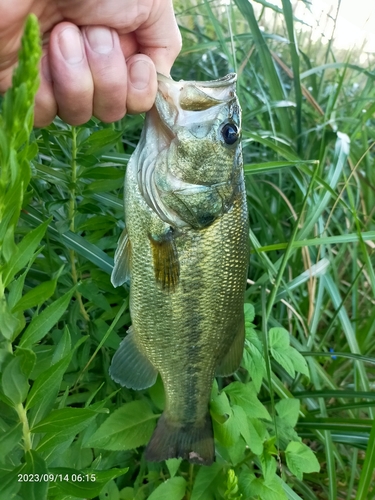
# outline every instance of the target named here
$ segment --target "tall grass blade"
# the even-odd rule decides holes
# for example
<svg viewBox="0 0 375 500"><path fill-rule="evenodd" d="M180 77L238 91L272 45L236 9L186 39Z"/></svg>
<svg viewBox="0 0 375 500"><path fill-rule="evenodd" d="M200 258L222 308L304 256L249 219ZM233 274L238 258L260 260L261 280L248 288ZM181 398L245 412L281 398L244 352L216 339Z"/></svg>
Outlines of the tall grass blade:
<svg viewBox="0 0 375 500"><path fill-rule="evenodd" d="M274 101L281 101L285 99L285 93L282 84L275 68L271 54L257 22L252 4L247 0L234 0L240 11L249 24L250 29L254 40L265 75L267 81L269 85L269 89L271 97ZM290 123L290 118L288 112L282 108L276 108L275 113L278 118L280 128L284 135L292 139L294 133Z"/></svg>
<svg viewBox="0 0 375 500"><path fill-rule="evenodd" d="M297 144L297 149L300 155L301 154L302 142L302 95L300 79L300 59L297 40L295 35L294 24L294 19L292 7L290 0L282 0L283 9L290 45L289 43L293 72L293 80L296 104L296 122Z"/></svg>
<svg viewBox="0 0 375 500"><path fill-rule="evenodd" d="M369 489L372 484L373 486L373 479L375 468L375 420L373 420L371 431L366 450L365 459L361 473L358 487L356 495L355 500L369 500ZM372 491L371 499L374 496Z"/></svg>

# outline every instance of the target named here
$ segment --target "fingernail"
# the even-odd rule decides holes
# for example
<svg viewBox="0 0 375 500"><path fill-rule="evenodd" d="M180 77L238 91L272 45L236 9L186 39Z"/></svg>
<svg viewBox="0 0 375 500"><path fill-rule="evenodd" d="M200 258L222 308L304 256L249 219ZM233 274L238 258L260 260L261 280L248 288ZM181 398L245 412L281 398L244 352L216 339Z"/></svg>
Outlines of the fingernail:
<svg viewBox="0 0 375 500"><path fill-rule="evenodd" d="M105 54L110 52L113 48L113 38L111 30L107 28L103 27L90 27L86 29L86 35L90 46L92 50L100 54Z"/></svg>
<svg viewBox="0 0 375 500"><path fill-rule="evenodd" d="M81 36L80 32L76 29L72 28L65 28L60 34L58 38L59 47L62 54L65 60L70 64L76 64L82 61L84 55L83 50L83 45Z"/></svg>
<svg viewBox="0 0 375 500"><path fill-rule="evenodd" d="M50 71L49 63L47 55L45 55L42 59L41 63L42 73L44 77L48 82L52 82L51 72Z"/></svg>
<svg viewBox="0 0 375 500"><path fill-rule="evenodd" d="M145 89L148 85L150 81L151 73L151 69L150 64L144 61L137 61L132 64L129 69L129 78L132 86L139 90Z"/></svg>

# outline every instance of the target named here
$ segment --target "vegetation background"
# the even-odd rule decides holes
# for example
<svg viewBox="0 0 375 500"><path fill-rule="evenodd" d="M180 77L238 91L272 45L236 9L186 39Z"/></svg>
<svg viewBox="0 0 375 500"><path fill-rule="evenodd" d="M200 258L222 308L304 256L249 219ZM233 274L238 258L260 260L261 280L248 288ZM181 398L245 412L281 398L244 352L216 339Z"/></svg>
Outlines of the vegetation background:
<svg viewBox="0 0 375 500"><path fill-rule="evenodd" d="M370 58L364 67L357 65L361 55L355 47L350 53L337 51L331 40L313 42L307 25L292 13L296 3L284 0L279 8L263 0L234 0L230 2L190 0L174 4L185 44L172 72L174 78L210 80L234 70L238 73L238 93L243 109L243 144L251 229L250 271L245 305L247 338L242 366L233 377L215 382L211 404L218 461L211 467L193 466L176 459L160 463L146 463L142 453L163 407L163 389L160 379L151 389L139 392L119 388L107 375L110 361L130 322L127 289L115 289L109 284L114 251L123 226L122 188L125 166L139 138L143 117L130 115L114 125L105 125L94 119L81 127L71 127L58 120L45 129L32 130L32 104L37 85L37 64L40 48L35 18L28 21L19 67L12 86L0 105L0 499L73 500L83 498L118 500L215 500L297 500L369 500L374 497L375 436L374 405L375 322L374 221L375 61Z"/></svg>

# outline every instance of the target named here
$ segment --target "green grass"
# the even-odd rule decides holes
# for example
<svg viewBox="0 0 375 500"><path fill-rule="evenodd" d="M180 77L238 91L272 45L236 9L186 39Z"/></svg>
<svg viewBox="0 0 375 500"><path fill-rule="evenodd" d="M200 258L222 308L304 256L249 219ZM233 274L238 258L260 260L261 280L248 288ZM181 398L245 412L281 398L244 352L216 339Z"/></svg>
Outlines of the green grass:
<svg viewBox="0 0 375 500"><path fill-rule="evenodd" d="M77 498L200 500L220 499L269 500L369 500L374 497L374 423L375 275L374 271L375 207L374 141L375 61L362 68L355 47L348 55L331 44L311 43L309 31L302 31L288 0L278 9L263 1L234 0L228 7L213 1L174 3L185 44L172 72L174 78L211 80L234 70L238 72L238 93L243 111L243 147L250 220L250 267L246 302L246 346L242 367L232 378L218 381L213 390L211 407L217 448L217 461L211 468L191 466L177 459L156 465L145 462L142 453L164 404L161 380L148 390L139 392L119 388L108 376L109 363L130 321L127 289L114 289L109 280L117 241L123 227L122 187L124 169L138 139L142 124L141 116L128 116L114 125L105 125L93 119L82 127L71 127L58 120L45 129L31 130L32 102L37 83L38 41L31 23L20 69L14 79L14 88L2 101L0 132L0 499L47 498L53 500L73 500ZM54 475L57 481L31 482L17 480L34 473Z"/></svg>

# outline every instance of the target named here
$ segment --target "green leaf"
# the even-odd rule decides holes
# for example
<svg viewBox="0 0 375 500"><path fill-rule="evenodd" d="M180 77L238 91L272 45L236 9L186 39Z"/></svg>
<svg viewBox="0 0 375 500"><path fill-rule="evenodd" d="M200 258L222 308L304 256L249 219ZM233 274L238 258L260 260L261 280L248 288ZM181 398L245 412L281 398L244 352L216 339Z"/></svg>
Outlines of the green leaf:
<svg viewBox="0 0 375 500"><path fill-rule="evenodd" d="M50 468L48 472L53 475L57 480L53 482L53 491L51 487L50 491L55 492L59 490L74 497L91 499L97 497L106 484L110 481L125 474L128 470L128 468L123 468L121 469L115 468L103 471L102 470L90 469L77 470L72 468L60 467L55 468Z"/></svg>
<svg viewBox="0 0 375 500"><path fill-rule="evenodd" d="M67 247L75 251L80 255L87 259L106 272L106 273L111 274L113 267L113 259L111 258L102 250L98 246L91 243L81 236L70 231L63 234L61 234L52 222L48 228L48 233L53 239L63 243ZM32 207L27 206L27 213L21 212L21 218L26 221L29 225L34 226L41 223L44 219L44 216Z"/></svg>
<svg viewBox="0 0 375 500"><path fill-rule="evenodd" d="M87 444L88 447L100 448L108 450L126 450L136 448L147 443L151 437L153 431L155 427L155 420L158 416L153 414L149 405L144 401L133 401L122 406L122 407L114 411L92 436Z"/></svg>
<svg viewBox="0 0 375 500"><path fill-rule="evenodd" d="M250 341L251 340L245 339L245 348L243 353L243 357L241 365L246 369L251 377L257 392L259 391L262 383L262 381L266 374L266 369L264 355L255 344Z"/></svg>
<svg viewBox="0 0 375 500"><path fill-rule="evenodd" d="M171 478L173 478L176 474L179 468L182 461L182 459L180 458L172 458L165 461L166 464Z"/></svg>
<svg viewBox="0 0 375 500"><path fill-rule="evenodd" d="M291 347L290 346L287 352L295 370L305 375L309 378L310 376L308 366L306 361L304 357L295 348Z"/></svg>
<svg viewBox="0 0 375 500"><path fill-rule="evenodd" d="M275 406L278 414L286 423L294 428L297 423L299 416L300 405L300 401L296 399L281 399Z"/></svg>
<svg viewBox="0 0 375 500"><path fill-rule="evenodd" d="M124 173L122 169L111 167L105 167L102 166L89 168L84 169L82 173L82 177L89 179L105 179L109 178L110 179L119 178L124 179ZM105 216L99 216L101 217L105 218Z"/></svg>
<svg viewBox="0 0 375 500"><path fill-rule="evenodd" d="M65 326L63 332L55 349L54 350L51 364L53 365L69 354L71 350L71 338L69 330L67 326Z"/></svg>
<svg viewBox="0 0 375 500"><path fill-rule="evenodd" d="M10 340L14 338L22 329L25 323L23 315L17 314L13 314L10 310L7 302L5 296L0 298L0 333L5 339Z"/></svg>
<svg viewBox="0 0 375 500"><path fill-rule="evenodd" d="M22 483L18 481L18 476L23 466L21 465L9 472L9 468L4 469L0 469L0 500L6 500L15 498L18 500L23 500L23 498L16 496L21 487Z"/></svg>
<svg viewBox="0 0 375 500"><path fill-rule="evenodd" d="M218 452L228 464L238 464L244 460L244 457L247 452L246 450L247 446L245 442L241 436L232 446L228 447L224 447L217 442L217 450Z"/></svg>
<svg viewBox="0 0 375 500"><path fill-rule="evenodd" d="M288 349L289 345L289 335L288 331L283 328L276 327L269 329L269 344L270 348L279 351L283 351Z"/></svg>
<svg viewBox="0 0 375 500"><path fill-rule="evenodd" d="M262 418L268 420L272 420L267 410L259 400L253 383L249 383L245 384L238 382L233 382L223 390L230 396L231 401L236 404L242 407L245 411L247 415L253 418Z"/></svg>
<svg viewBox="0 0 375 500"><path fill-rule="evenodd" d="M263 443L266 437L266 428L263 422L257 419L253 419L248 417L248 426L250 437L250 441L249 446L251 450L257 455L261 455L263 451Z"/></svg>
<svg viewBox="0 0 375 500"><path fill-rule="evenodd" d="M135 497L134 488L130 487L124 487L120 492L120 500L133 500L137 497Z"/></svg>
<svg viewBox="0 0 375 500"><path fill-rule="evenodd" d="M214 492L217 491L218 482L219 478L223 478L223 470L220 464L215 463L209 467L201 467L199 470L195 480L190 500L215 500Z"/></svg>
<svg viewBox="0 0 375 500"><path fill-rule="evenodd" d="M232 419L234 427L237 432L241 434L244 440L253 453L260 455L263 451L263 442L265 438L265 427L259 430L259 427L264 425L262 422L256 419L251 419L247 416L245 412L241 406L233 405L233 415ZM253 423L253 421L256 421L259 432L259 434Z"/></svg>
<svg viewBox="0 0 375 500"><path fill-rule="evenodd" d="M43 310L38 316L34 316L30 324L23 335L20 342L20 346L24 347L28 347L42 339L59 320L66 310L76 287L73 288Z"/></svg>
<svg viewBox="0 0 375 500"><path fill-rule="evenodd" d="M158 486L151 494L148 498L148 500L182 500L185 495L186 486L187 484L185 479L181 477L174 477L167 480Z"/></svg>
<svg viewBox="0 0 375 500"><path fill-rule="evenodd" d="M285 448L289 442L294 441L301 441L297 433L292 426L288 424L285 420L279 417L275 417L275 427L277 427L277 435L278 441L283 448Z"/></svg>
<svg viewBox="0 0 375 500"><path fill-rule="evenodd" d="M287 500L287 496L282 487L282 485L278 482L275 476L273 480L266 483L262 478L255 479L250 483L251 498L265 500Z"/></svg>
<svg viewBox="0 0 375 500"><path fill-rule="evenodd" d="M104 486L99 496L99 500L109 500L107 499L116 500L120 500L120 494L119 489L115 481L111 480Z"/></svg>
<svg viewBox="0 0 375 500"><path fill-rule="evenodd" d="M89 183L84 191L84 195L90 195L95 192L99 193L107 191L112 191L118 189L122 187L124 182L123 179L108 179L104 180L93 181Z"/></svg>
<svg viewBox="0 0 375 500"><path fill-rule="evenodd" d="M29 500L47 500L48 481L44 480L37 481L23 481L21 486L20 493L21 498ZM21 472L22 474L26 474L30 477L36 477L33 475L43 476L48 473L45 461L35 450L26 451L26 462Z"/></svg>
<svg viewBox="0 0 375 500"><path fill-rule="evenodd" d="M238 440L240 436L240 430L238 426L238 423L235 419L232 413L232 409L230 409L229 417L222 422L218 422L217 419L213 419L214 434L217 441L227 448L233 446Z"/></svg>
<svg viewBox="0 0 375 500"><path fill-rule="evenodd" d="M70 362L72 354L71 353L40 374L34 382L27 399L26 408L29 409L36 405L40 405L43 409L46 403L51 397L54 400L60 388L62 378Z"/></svg>
<svg viewBox="0 0 375 500"><path fill-rule="evenodd" d="M245 329L251 327L249 328L254 328L254 324L253 323L255 316L255 310L253 305L249 303L245 303L244 305L245 325Z"/></svg>
<svg viewBox="0 0 375 500"><path fill-rule="evenodd" d="M45 418L31 428L31 432L36 433L51 433L55 434L60 433L66 433L70 434L71 430L82 424L85 424L83 428L97 416L97 412L88 409L80 408L61 408L53 411Z"/></svg>
<svg viewBox="0 0 375 500"><path fill-rule="evenodd" d="M8 304L10 309L14 309L13 308L17 302L21 299L25 280L28 270L27 268L24 273L21 274L18 278L14 280L10 283L8 287L9 291L8 298Z"/></svg>
<svg viewBox="0 0 375 500"><path fill-rule="evenodd" d="M101 308L106 311L111 311L111 308L109 304L102 293L100 292L99 288L96 283L91 280L84 280L86 281L78 286L78 290L83 296L89 300L95 305Z"/></svg>
<svg viewBox="0 0 375 500"><path fill-rule="evenodd" d="M40 242L44 235L50 220L46 220L45 222L27 234L17 246L17 251L8 263L3 267L3 277L4 287L8 286L18 272L27 265L32 258L40 243Z"/></svg>
<svg viewBox="0 0 375 500"><path fill-rule="evenodd" d="M277 466L275 458L269 453L265 451L260 457L261 466L264 479L264 483L268 484L272 482L276 476L276 472Z"/></svg>
<svg viewBox="0 0 375 500"><path fill-rule="evenodd" d="M236 428L237 428L244 439L247 445L252 449L252 441L250 433L247 415L242 407L237 405L233 405L233 419L235 423ZM259 443L255 443L256 449L259 449ZM260 447L261 449L261 442Z"/></svg>
<svg viewBox="0 0 375 500"><path fill-rule="evenodd" d="M53 295L56 287L56 279L44 282L32 289L23 296L16 304L12 310L12 312L24 311L29 308L39 306L45 302L49 298Z"/></svg>
<svg viewBox="0 0 375 500"><path fill-rule="evenodd" d="M3 372L2 379L2 384L3 392L7 398L12 401L15 406L23 402L26 398L29 388L28 379L22 369L22 360L21 356L15 356L6 366Z"/></svg>
<svg viewBox="0 0 375 500"><path fill-rule="evenodd" d="M20 443L22 436L23 426L21 421L14 426L6 431L0 434L0 463L3 463L5 458L8 453L12 451L15 447L20 445Z"/></svg>
<svg viewBox="0 0 375 500"><path fill-rule="evenodd" d="M211 394L210 409L212 417L218 421L222 423L226 421L228 417L232 414L231 408L227 394L223 391L219 393L217 387L217 383L215 379L214 383L214 387Z"/></svg>
<svg viewBox="0 0 375 500"><path fill-rule="evenodd" d="M309 373L306 361L302 355L295 349L289 345L289 332L283 328L276 327L269 330L269 342L271 354L276 361L285 369L290 376L294 378L295 374L295 371L299 371L309 377Z"/></svg>
<svg viewBox="0 0 375 500"><path fill-rule="evenodd" d="M62 443L68 442L90 425L97 415L97 412L80 408L63 408L54 411L42 421L42 426L37 425L33 428L32 432L40 433L45 432L43 437L38 444L37 449L40 452L50 451ZM61 423L61 428L59 428L59 423Z"/></svg>
<svg viewBox="0 0 375 500"><path fill-rule="evenodd" d="M116 131L110 128L106 128L93 133L84 141L80 144L80 150L84 151L84 155L89 155L101 153L112 148L121 138L123 131Z"/></svg>
<svg viewBox="0 0 375 500"><path fill-rule="evenodd" d="M25 349L18 347L17 348L16 352L15 350L15 355L16 357L20 357L21 363L21 368L26 377L29 378L30 375L35 365L36 361L36 355L33 351L29 349Z"/></svg>
<svg viewBox="0 0 375 500"><path fill-rule="evenodd" d="M271 353L273 357L285 370L293 379L295 376L295 372L294 365L290 357L288 350L283 350L285 351L279 350L271 349Z"/></svg>
<svg viewBox="0 0 375 500"><path fill-rule="evenodd" d="M290 470L298 479L303 480L303 473L319 472L320 468L320 465L315 455L311 449L302 442L293 442L295 441L289 443L285 452L287 465Z"/></svg>

